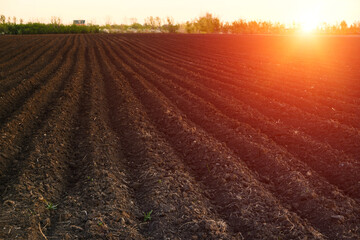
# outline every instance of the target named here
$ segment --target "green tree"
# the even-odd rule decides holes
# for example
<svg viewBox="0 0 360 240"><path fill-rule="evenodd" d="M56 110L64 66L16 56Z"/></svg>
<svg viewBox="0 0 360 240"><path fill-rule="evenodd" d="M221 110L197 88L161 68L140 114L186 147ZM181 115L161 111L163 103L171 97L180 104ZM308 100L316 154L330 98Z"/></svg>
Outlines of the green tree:
<svg viewBox="0 0 360 240"><path fill-rule="evenodd" d="M197 32L197 30L195 26L195 22L193 20L192 22L188 21L187 21L185 25L185 29L187 33L193 33Z"/></svg>
<svg viewBox="0 0 360 240"><path fill-rule="evenodd" d="M248 27L249 33L259 33L259 26L258 22L254 21L250 21L248 24Z"/></svg>
<svg viewBox="0 0 360 240"><path fill-rule="evenodd" d="M344 19L342 22L341 20L340 27L342 33L346 33L348 28L348 25Z"/></svg>
<svg viewBox="0 0 360 240"><path fill-rule="evenodd" d="M222 23L221 30L224 34L225 33L231 33L231 27L230 23L227 22L223 24Z"/></svg>
<svg viewBox="0 0 360 240"><path fill-rule="evenodd" d="M247 30L248 26L246 21L242 19L240 19L238 20L233 22L231 26L231 29L232 33L245 33Z"/></svg>
<svg viewBox="0 0 360 240"><path fill-rule="evenodd" d="M130 27L137 30L140 30L144 27L139 23L134 23L130 25Z"/></svg>
<svg viewBox="0 0 360 240"><path fill-rule="evenodd" d="M219 32L220 30L220 22L219 18L213 17L212 14L208 13L206 13L205 16L200 17L197 21L198 27L200 32L211 33Z"/></svg>
<svg viewBox="0 0 360 240"><path fill-rule="evenodd" d="M355 34L359 34L360 32L360 22L356 22L352 24L349 29L350 33Z"/></svg>

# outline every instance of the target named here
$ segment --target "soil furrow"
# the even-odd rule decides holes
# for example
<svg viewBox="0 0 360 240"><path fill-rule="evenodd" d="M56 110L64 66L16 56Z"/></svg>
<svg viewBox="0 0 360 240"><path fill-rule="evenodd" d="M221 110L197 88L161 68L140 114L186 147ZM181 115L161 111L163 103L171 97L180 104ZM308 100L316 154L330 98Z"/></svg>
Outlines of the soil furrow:
<svg viewBox="0 0 360 240"><path fill-rule="evenodd" d="M189 239L196 236L209 239L228 239L227 225L209 210L213 208L207 199L203 197L202 192L195 180L188 174L182 162L149 121L141 112L142 108L137 99L131 94L130 89L121 73L111 69L117 69L109 66L107 71L103 66L104 74L107 78L109 102L112 113L112 125L119 136L119 140L127 160L126 168L131 185L135 192L135 198L143 211L153 210L154 219L150 224L144 223L140 224L140 230L147 238L154 237L158 239L180 237L180 239ZM108 76L107 72L113 72L114 75ZM175 206L184 206L179 209Z"/></svg>
<svg viewBox="0 0 360 240"><path fill-rule="evenodd" d="M240 231L245 238L251 237L258 238L262 234L256 236L248 235L248 227L252 225L257 227L258 231L265 232L269 231L270 236L274 236L277 234L283 234L294 237L297 235L297 231L293 232L294 228L303 228L305 222L281 207L273 197L259 183L233 153L211 137L205 133L198 127L184 120L185 116L173 110L174 107L165 101L158 95L155 96L155 92L150 85L141 86L146 83L139 82L142 78L124 66L117 64L117 69L123 69L129 83L144 106L146 106L146 111L153 120L159 130L165 134L167 139L183 158L186 164L194 171L195 177L205 185L210 194L211 200L215 202L217 206L218 213L226 219L228 223L236 232ZM280 222L284 229L279 232L274 226L264 225L261 226L253 222L249 223L247 217L253 214L258 214L259 209L265 206L261 204L267 204L280 206L277 211L262 217L269 217L274 219L273 222ZM225 181L219 179L219 171L228 176ZM256 199L268 199L271 201L260 204ZM213 195L219 189L223 189L220 195ZM267 197L256 195L264 191L267 195ZM248 201L255 201L255 206L246 202ZM287 224L292 222L296 222L292 227ZM145 91L141 88L148 88L153 90ZM118 61L112 60L118 64L124 60ZM251 189L261 188L261 191ZM247 206L246 211L243 206ZM238 183L233 186L234 182Z"/></svg>
<svg viewBox="0 0 360 240"><path fill-rule="evenodd" d="M248 91L249 87L244 85L242 88L238 87L235 83L228 84L227 82L222 83L223 82L222 78L205 77L206 73L199 74L194 72L186 72L193 76L202 79L198 82L204 82L204 84L209 85L209 82L215 82L217 90L220 88L228 91L242 101L257 109L265 115L277 120L281 120L285 124L291 127L304 132L310 135L315 139L329 143L332 147L341 151L344 151L356 159L359 153L360 147L357 147L358 143L360 144L358 130L350 126L344 125L333 119L320 119L316 117L316 115L303 112L299 113L300 110L292 105L277 101L270 97L263 96L264 91ZM219 81L223 84L216 84ZM264 108L265 103L268 107ZM231 79L227 80L228 81L234 81ZM248 101L252 99L252 103ZM338 142L340 138L342 141ZM320 128L317 126L323 126Z"/></svg>
<svg viewBox="0 0 360 240"><path fill-rule="evenodd" d="M278 166L278 173L283 174L291 169L288 165L280 162L279 159L285 159L280 161L288 161L296 163L296 159L290 159L294 157L285 155L281 150L273 151L277 148L273 145L272 150L268 149L265 150L266 154L276 156L276 159L267 158L262 160L266 156L258 156L259 160L253 161L257 156L251 153L247 156L239 155L249 162L253 162L252 168L270 179L283 179L280 181L274 181L277 192L285 186L283 185L288 185L287 189L293 188L293 192L284 192L279 194L283 195L282 202L285 198L288 205L296 201L293 200L300 198L294 194L302 189L308 189L307 192L311 194L302 201L303 206L296 210L300 215L307 216L313 214L313 217L320 216L325 216L324 213L333 211L323 205L324 201L335 205L338 210L333 212L332 215L347 212L347 218L351 219L348 228L352 230L356 224L356 215L352 215L352 210L357 211L353 208L349 211L347 209L355 203L350 200L341 199L343 200L336 203L330 200L318 195L319 194L307 179L298 172L293 169L290 172L294 173L287 176L277 175L265 168L261 169L260 162L272 162L272 168ZM234 133L233 139L229 139L230 132L240 129L246 129L246 126L238 125L234 122L226 123L225 117L218 114L213 110L205 110L209 106L201 105L199 99L185 100L190 98L190 96L184 97L186 99L177 98L175 93L169 88L164 89L164 86L169 80L160 81L154 73L144 74L148 71L145 67L134 68L134 71L139 73L147 80L153 82L155 79L162 82L157 87L161 89L163 93L185 112L190 111L191 113L188 117L225 143L234 151L239 153L248 152L260 152L267 145L271 144L267 142L264 144L260 143L261 148L256 148L251 139L236 138ZM326 235L333 234L333 228L321 224L322 220L314 218L315 226L321 229ZM249 130L238 134L243 135L248 134L257 138L264 138L264 136L256 137L256 131ZM221 128L217 123L222 118ZM135 61L132 66L134 67L140 61ZM347 232L346 228L342 230L338 229L337 231ZM331 214L326 217L329 221L331 218ZM186 95L186 91L180 94L180 96ZM309 206L313 206L313 209L305 209ZM243 146L244 150L239 149L239 145ZM310 171L304 167L304 172ZM297 175L296 181L292 176ZM319 179L313 179L314 182L321 180ZM129 59L124 61L128 63ZM298 188L294 187L296 183ZM219 130L213 129L218 127ZM113 47L113 51L117 51ZM328 184L324 182L325 186Z"/></svg>
<svg viewBox="0 0 360 240"><path fill-rule="evenodd" d="M66 48L66 45L68 38L64 37L59 42L58 40L58 44L52 46L49 50L49 54L42 55L39 60L30 64L27 68L17 72L11 75L7 74L3 83L0 87L0 94L2 94L8 91L12 88L17 86L17 85L23 81L26 81L26 79L29 79L37 73L41 71L43 69L47 67L47 65L51 65L52 62L56 60L56 56L60 51L60 54L62 49Z"/></svg>
<svg viewBox="0 0 360 240"><path fill-rule="evenodd" d="M0 43L0 59L3 55L2 53L12 45L15 45L16 41L11 41L9 38L9 36L1 36L0 39L1 40Z"/></svg>
<svg viewBox="0 0 360 240"><path fill-rule="evenodd" d="M282 102L290 103L304 111L321 116L323 118L333 118L351 126L360 127L358 113L360 113L360 108L355 104L351 104L343 102L338 99L321 98L317 97L316 89L306 88L300 92L293 92L298 88L290 87L291 88L282 86L286 82L282 76L280 80L281 85L273 83L280 77L276 76L273 77L269 76L263 79L259 79L259 72L251 73L237 72L234 74L229 74L229 69L221 71L218 65L208 66L202 61L195 65L194 64L194 56L191 58L183 59L183 55L180 53L174 56L169 55L168 53L160 48L154 48L147 50L149 46L141 46L140 48L137 42L126 45L138 51L144 52L149 56L148 58L157 60L166 59L166 65L181 66L190 71L199 73L199 69L202 69L201 74L206 76L210 71L216 74L208 76L215 79L223 78L228 75L229 78L234 79L240 79L240 81L231 81L233 84L243 87L256 93L260 91L268 97L274 98ZM248 78L256 77L257 81L255 82ZM239 82L246 83L247 85L239 85ZM291 95L287 92L291 92L296 95ZM252 82L252 86L247 84ZM271 79L270 81L265 79Z"/></svg>
<svg viewBox="0 0 360 240"><path fill-rule="evenodd" d="M6 74L12 67L16 68L18 63L22 64L22 62L20 61L26 60L32 57L32 53L33 54L39 51L45 47L50 41L54 41L56 39L39 38L37 42L35 44L31 43L25 48L21 51L18 52L15 50L18 53L14 54L12 50L10 53L12 56L7 58L7 60L1 64L0 65L1 69L0 76L1 81L2 81L4 76L6 76Z"/></svg>
<svg viewBox="0 0 360 240"><path fill-rule="evenodd" d="M35 62L57 43L61 39L57 38L52 38L54 39L49 39L46 41L42 42L38 48L34 51L30 53L24 52L23 54L27 57L25 57L21 55L20 54L19 59L14 59L14 62L8 62L8 65L2 67L2 71L0 72L0 76L3 76L4 79L20 71L25 70L30 65ZM18 60L21 59L21 61Z"/></svg>
<svg viewBox="0 0 360 240"><path fill-rule="evenodd" d="M0 97L0 102L2 106L6 106L0 110L0 126L3 127L9 120L13 118L13 115L17 113L17 111L21 111L21 108L27 100L30 97L40 88L49 85L49 81L53 78L54 75L59 74L63 71L68 71L67 67L70 65L68 56L72 54L76 49L74 45L75 38L69 37L67 44L58 54L56 58L48 65L29 79L23 81L18 85L7 92L3 93Z"/></svg>
<svg viewBox="0 0 360 240"><path fill-rule="evenodd" d="M21 41L16 41L16 36L15 39L9 41L15 41L16 43L11 45L7 45L6 47L6 51L2 52L1 56L0 57L1 58L0 63L1 68L3 68L10 64L14 62L14 60L19 59L27 55L23 53L28 53L37 49L40 48L42 43L48 41L46 40L48 39L39 37L25 40L26 39L22 39L21 43L18 43Z"/></svg>
<svg viewBox="0 0 360 240"><path fill-rule="evenodd" d="M153 63L160 61L147 61L143 58L144 54L137 54L134 52L130 52L130 56L141 56L141 58L133 57L138 63L142 63L155 72L168 79L170 79L186 89L191 91L197 95L201 95L204 100L216 104L217 109L229 117L246 123L262 131L277 143L283 146L291 153L302 160L327 179L328 181L342 189L348 194L353 197L360 198L359 192L354 190L358 188L359 180L358 172L360 167L355 160L348 157L333 149L327 145L320 142L315 141L308 136L299 131L294 133L295 129L286 129L270 119L267 118L256 111L254 112L251 108L246 109L246 105L241 102L229 99L229 95L218 93L209 94L213 89L203 88L190 79L184 78L180 75L170 72L172 68L160 68ZM232 101L234 104L227 104ZM171 88L177 88L175 85ZM220 94L222 96L215 96ZM308 170L302 172L306 173Z"/></svg>
<svg viewBox="0 0 360 240"><path fill-rule="evenodd" d="M0 239L239 239L360 239L360 159L360 89L355 80L360 77L358 55L354 54L360 47L358 38L343 36L304 38L290 36L174 34L95 34L59 35L0 36L0 163Z"/></svg>
<svg viewBox="0 0 360 240"><path fill-rule="evenodd" d="M112 239L142 239L136 228L136 219L133 215L135 207L132 202L124 176L124 171L118 160L121 155L117 148L117 140L108 125L107 112L105 108L104 89L97 59L94 54L94 38L86 38L88 42L88 55L86 55L86 64L84 88L85 92L78 113L77 131L73 141L77 146L74 153L76 158L72 163L69 182L62 198L65 206L57 213L58 223L49 230L49 237L56 238L67 237L71 239L97 239L101 238Z"/></svg>
<svg viewBox="0 0 360 240"><path fill-rule="evenodd" d="M7 122L1 127L0 132L2 137L0 140L0 147L2 154L0 164L0 174L1 178L10 179L11 179L11 174L3 174L6 169L11 172L16 171L15 164L22 164L18 159L22 152L26 151L31 140L31 136L34 130L40 128L46 122L48 112L52 109L54 103L60 95L63 89L69 81L69 77L74 69L76 60L74 57L78 51L78 39L70 51L70 53L66 58L65 63L49 81L44 85L30 98L22 105L20 110ZM3 179L2 179L2 182L7 182ZM0 186L5 188L5 185ZM5 190L2 188L1 192Z"/></svg>
<svg viewBox="0 0 360 240"><path fill-rule="evenodd" d="M172 57L179 58L179 57L188 59L184 62L190 62L192 66L196 65L198 68L203 69L205 73L210 72L220 73L213 70L216 69L223 74L229 74L233 75L232 77L238 78L241 76L249 78L250 84L254 75L257 76L258 82L261 82L261 86L265 84L275 89L282 88L290 83L291 83L290 87L287 87L287 91L293 92L295 90L300 96L305 94L304 98L316 97L322 93L326 97L319 99L326 102L330 100L329 97L338 92L342 87L337 85L335 89L329 89L326 91L318 91L325 87L318 88L317 79L321 79L324 78L324 74L319 76L310 75L306 77L308 80L304 80L303 74L298 73L297 75L285 76L284 69L292 69L293 65L287 68L283 67L280 68L277 64L272 64L275 66L269 66L259 67L259 61L262 65L264 59L263 55L261 58L249 63L248 55L243 55L240 59L229 60L233 54L229 53L226 58L222 57L218 58L211 58L209 53L203 50L200 57L193 53L197 51L188 47L187 48L179 50L172 54ZM162 45L156 45L156 51L165 51L167 55L175 50L178 47L168 48L168 44ZM348 95L341 94L337 98L341 98ZM353 102L355 98L348 98L349 102ZM150 45L152 46L158 41L152 41ZM325 72L327 78L332 75ZM190 53L187 53L186 49L191 49ZM138 43L133 41L133 45ZM306 83L307 87L304 87L304 83ZM294 87L293 83L298 85ZM270 73L267 69L271 69ZM300 70L304 72L304 68ZM279 70L281 70L281 74L279 74ZM301 81L301 85L297 83ZM317 66L319 64L313 63ZM273 84L277 82L280 84ZM338 91L332 91L336 89Z"/></svg>
<svg viewBox="0 0 360 240"><path fill-rule="evenodd" d="M187 55L194 58L189 61L197 61L200 57L203 65L211 59L221 66L226 65L231 66L230 71L236 71L240 63L245 66L249 66L248 70L252 71L256 69L258 73L265 70L265 76L286 69L286 71L281 71L281 76L286 76L287 81L281 84L292 83L301 88L305 81L298 81L300 76L305 76L312 79L308 84L314 84L314 80L317 82L326 80L327 85L322 87L327 89L324 93L327 98L329 94L336 93L344 87L344 70L349 68L343 62L335 61L330 57L318 56L310 60L303 57L306 55L312 55L316 56L316 51L311 53L311 43L305 42L299 44L297 37L292 40L294 46L289 47L289 38L275 37L274 36L266 37L261 40L252 36L243 36L235 37L237 42L236 47L233 41L224 45L227 36L222 36L221 41L215 42L212 40L200 45L198 43L199 40L205 40L202 35L192 43L192 39L185 36L181 43L177 41L173 44L166 43L169 39L155 37L157 35L152 35L153 40L148 42L152 45L160 41L163 45L158 45L161 49L165 49L170 52L176 50L176 55L182 56ZM224 48L229 47L229 51L219 54L212 58L213 53L222 48L217 47L220 42ZM331 48L331 39L324 38L324 42L328 42L326 46L321 49ZM254 44L249 44L250 39L258 43L257 48L253 50ZM331 65L322 70L323 65L328 63L330 59ZM331 85L332 81L336 82L335 86ZM342 78L341 84L337 79ZM338 96L342 97L347 96L343 94ZM328 89L330 85L335 88ZM274 48L274 43L279 45ZM298 72L292 72L296 68ZM351 83L351 77L347 83ZM265 64L264 69L260 66ZM356 72L346 71L353 74ZM353 86L347 89L352 90ZM141 41L145 37L138 39ZM334 76L336 70L338 74ZM282 45L280 42L287 43ZM301 58L297 57L302 54ZM326 74L330 72L334 74ZM180 50L179 46L183 47ZM274 50L279 52L274 53ZM324 72L326 77L324 79Z"/></svg>
<svg viewBox="0 0 360 240"><path fill-rule="evenodd" d="M41 234L38 228L41 226L43 233L51 226L53 213L57 209L51 209L50 204L56 204L60 209L61 205L58 200L66 182L66 174L68 166L68 162L72 157L72 150L73 128L82 90L83 72L84 60L84 47L77 44L75 46L76 51L75 55L70 57L78 59L71 72L66 78L64 87L53 97L46 114L47 118L46 123L40 128L36 132L28 144L28 149L20 155L19 163L15 165L16 172L12 173L12 178L6 185L8 186L7 193L2 195L2 201L13 201L15 208L4 205L4 209L1 212L0 221L7 219L9 224L15 226L19 224L30 227L24 230L18 229L13 230L8 237L14 238L20 236L29 239L41 238ZM22 216L22 222L13 222L10 216L19 219L15 216ZM82 40L79 39L81 45Z"/></svg>

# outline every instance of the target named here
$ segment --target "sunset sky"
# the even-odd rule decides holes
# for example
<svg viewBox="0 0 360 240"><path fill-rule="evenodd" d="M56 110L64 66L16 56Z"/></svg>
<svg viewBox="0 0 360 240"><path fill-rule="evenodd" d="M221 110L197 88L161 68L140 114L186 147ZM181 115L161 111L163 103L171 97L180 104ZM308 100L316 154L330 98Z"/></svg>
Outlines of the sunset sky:
<svg viewBox="0 0 360 240"><path fill-rule="evenodd" d="M157 16L164 18L167 16L172 16L176 22L182 22L193 19L208 12L212 13L223 21L231 21L239 19L254 20L263 20L278 21L286 24L290 24L294 21L299 22L309 21L314 22L327 22L332 24L345 20L349 23L360 20L360 0L250 0L181 0L114 0L64 0L60 1L44 0L0 0L0 14L7 16L16 16L18 19L23 18L25 22L32 20L38 20L42 22L49 22L52 15L60 17L65 24L71 23L73 19L84 19L88 22L92 22L98 24L103 24L107 21L114 23L122 23L129 24L132 18L136 18L138 22L143 23L144 19L149 16Z"/></svg>

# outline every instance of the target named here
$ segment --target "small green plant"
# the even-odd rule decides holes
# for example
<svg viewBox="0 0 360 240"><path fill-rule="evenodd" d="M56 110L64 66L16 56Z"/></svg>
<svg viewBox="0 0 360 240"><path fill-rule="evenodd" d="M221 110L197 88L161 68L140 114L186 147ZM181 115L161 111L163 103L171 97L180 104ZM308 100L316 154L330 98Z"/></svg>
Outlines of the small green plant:
<svg viewBox="0 0 360 240"><path fill-rule="evenodd" d="M101 221L99 221L98 224L98 226L103 226L104 223Z"/></svg>
<svg viewBox="0 0 360 240"><path fill-rule="evenodd" d="M87 180L89 181L93 181L94 179L89 176L87 176Z"/></svg>
<svg viewBox="0 0 360 240"><path fill-rule="evenodd" d="M151 219L151 215L153 211L152 209L150 212L146 213L144 213L144 222L150 221Z"/></svg>
<svg viewBox="0 0 360 240"><path fill-rule="evenodd" d="M51 210L56 210L58 205L56 205L50 202L47 202L46 207L46 209Z"/></svg>
<svg viewBox="0 0 360 240"><path fill-rule="evenodd" d="M209 165L207 164L206 164L208 172L210 173L211 172L210 169Z"/></svg>
<svg viewBox="0 0 360 240"><path fill-rule="evenodd" d="M30 209L28 209L28 210L31 216L32 214L32 216L35 215L36 215L35 212Z"/></svg>

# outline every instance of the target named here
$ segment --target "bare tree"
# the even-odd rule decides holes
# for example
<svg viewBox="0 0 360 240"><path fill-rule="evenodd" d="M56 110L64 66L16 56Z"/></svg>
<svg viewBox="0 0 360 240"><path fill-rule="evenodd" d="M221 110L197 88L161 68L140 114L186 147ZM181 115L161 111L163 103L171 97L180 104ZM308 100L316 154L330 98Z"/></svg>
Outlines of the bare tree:
<svg viewBox="0 0 360 240"><path fill-rule="evenodd" d="M52 23L50 24L56 25L56 17L52 16L50 22Z"/></svg>
<svg viewBox="0 0 360 240"><path fill-rule="evenodd" d="M106 16L105 21L105 25L109 26L112 25L112 17L110 16Z"/></svg>
<svg viewBox="0 0 360 240"><path fill-rule="evenodd" d="M177 30L178 32L178 30L180 26L177 23L175 26L174 21L175 20L171 17L167 17L166 20L167 24L163 25L163 27L167 32L171 33L175 33Z"/></svg>
<svg viewBox="0 0 360 240"><path fill-rule="evenodd" d="M167 24L170 25L174 25L174 18L172 17L167 17L166 20Z"/></svg>
<svg viewBox="0 0 360 240"><path fill-rule="evenodd" d="M155 20L155 26L158 28L160 28L162 22L160 17L157 17L153 20Z"/></svg>
<svg viewBox="0 0 360 240"><path fill-rule="evenodd" d="M58 26L61 25L61 18L59 17L52 16L51 19L51 24Z"/></svg>
<svg viewBox="0 0 360 240"><path fill-rule="evenodd" d="M96 25L96 20L97 19L93 18L89 21L90 25Z"/></svg>
<svg viewBox="0 0 360 240"><path fill-rule="evenodd" d="M133 24L137 23L137 18L130 18L129 21L130 19L130 24L133 25Z"/></svg>
<svg viewBox="0 0 360 240"><path fill-rule="evenodd" d="M3 24L5 24L6 18L4 15L1 15L0 18L0 22Z"/></svg>
<svg viewBox="0 0 360 240"><path fill-rule="evenodd" d="M155 29L155 18L152 16L148 17L147 17L144 22L145 22L145 26L152 28L150 29Z"/></svg>

